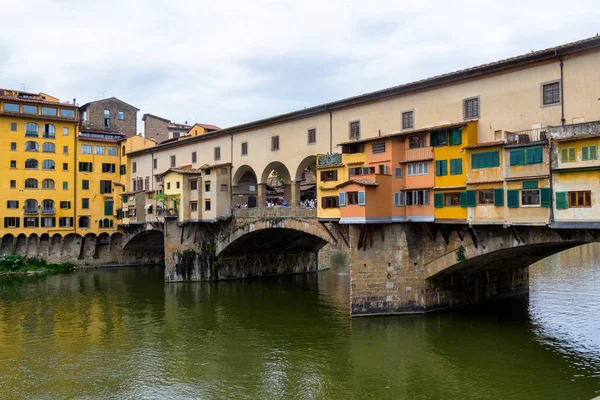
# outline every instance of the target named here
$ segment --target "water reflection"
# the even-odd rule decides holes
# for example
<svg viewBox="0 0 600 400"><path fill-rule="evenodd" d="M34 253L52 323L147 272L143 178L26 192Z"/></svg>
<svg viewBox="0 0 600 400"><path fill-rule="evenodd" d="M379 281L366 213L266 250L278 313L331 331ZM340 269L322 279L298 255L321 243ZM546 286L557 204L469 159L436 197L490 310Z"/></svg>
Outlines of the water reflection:
<svg viewBox="0 0 600 400"><path fill-rule="evenodd" d="M599 246L585 246L555 256L531 267L531 296L474 308L465 308L422 316L349 319L349 278L342 269L318 274L213 283L163 284L161 268L114 269L0 280L0 398L426 398L465 399L575 398L588 399L600 393L600 327L597 318L599 307L597 288L600 281Z"/></svg>

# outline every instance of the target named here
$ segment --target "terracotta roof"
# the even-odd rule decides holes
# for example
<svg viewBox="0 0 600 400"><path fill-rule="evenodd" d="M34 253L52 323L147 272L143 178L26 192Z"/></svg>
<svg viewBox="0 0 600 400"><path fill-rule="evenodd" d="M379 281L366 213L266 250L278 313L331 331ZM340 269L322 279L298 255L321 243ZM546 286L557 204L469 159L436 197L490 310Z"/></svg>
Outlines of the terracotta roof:
<svg viewBox="0 0 600 400"><path fill-rule="evenodd" d="M190 127L191 128L192 128L197 125L207 130L220 130L221 128L215 125L207 124L197 123Z"/></svg>
<svg viewBox="0 0 600 400"><path fill-rule="evenodd" d="M223 162L225 163L220 163L211 165L207 164L202 165L199 169L203 170L217 168L222 167L229 166L233 165L229 162Z"/></svg>
<svg viewBox="0 0 600 400"><path fill-rule="evenodd" d="M567 55L600 47L600 36L595 36L589 38L501 60L424 79L360 95L278 115L218 130L209 134L196 136L188 140L199 141L222 135L245 131L307 116L330 112L332 110L369 102L376 101L381 99L436 87L445 84L449 84L486 75L550 60L556 60ZM169 143L167 147L175 147L183 143ZM149 152L147 148L130 154Z"/></svg>
<svg viewBox="0 0 600 400"><path fill-rule="evenodd" d="M78 136L78 140L83 141L101 142L116 143L117 143L123 140L125 138L108 139L98 138L94 138L82 136Z"/></svg>
<svg viewBox="0 0 600 400"><path fill-rule="evenodd" d="M364 139L352 140L340 143L338 145L360 144L369 142L378 141L384 139L403 136L420 133L428 132L430 131L464 127L468 123L477 121L477 119L472 119L465 121L420 128L416 129L399 131L393 132L389 134L366 138Z"/></svg>
<svg viewBox="0 0 600 400"><path fill-rule="evenodd" d="M29 99L21 98L17 96L5 95L0 95L0 99L5 100L9 100L18 102L33 103L43 104L73 108L77 108L77 105L66 102L60 102L52 101L41 99ZM2 93L5 91L22 93L27 95L40 96L40 94L27 93L14 90L4 89L0 89Z"/></svg>
<svg viewBox="0 0 600 400"><path fill-rule="evenodd" d="M363 178L354 178L356 179L351 179L347 181L336 186L338 188L344 187L351 184L357 184L361 186L379 186L379 184L374 180Z"/></svg>
<svg viewBox="0 0 600 400"><path fill-rule="evenodd" d="M488 147L504 145L505 144L504 140L496 140L498 141L484 142L470 145L463 147L466 149L470 149L484 147Z"/></svg>
<svg viewBox="0 0 600 400"><path fill-rule="evenodd" d="M164 176L171 172L173 172L186 175L197 175L201 174L201 169L196 169L188 167L174 167L169 169L159 174L154 175L157 176Z"/></svg>

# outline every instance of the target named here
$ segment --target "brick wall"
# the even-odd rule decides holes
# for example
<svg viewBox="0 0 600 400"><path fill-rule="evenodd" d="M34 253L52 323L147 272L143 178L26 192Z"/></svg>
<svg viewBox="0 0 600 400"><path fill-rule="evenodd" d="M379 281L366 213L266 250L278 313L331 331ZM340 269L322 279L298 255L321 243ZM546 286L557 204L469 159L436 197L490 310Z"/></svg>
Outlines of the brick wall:
<svg viewBox="0 0 600 400"><path fill-rule="evenodd" d="M109 130L122 132L128 136L135 136L137 133L137 109L117 99L111 98L92 102L80 110L86 112L86 118L85 125L91 129L102 130ZM104 113L105 108L110 111L110 128L105 128ZM124 112L124 119L119 121L118 117L118 111Z"/></svg>
<svg viewBox="0 0 600 400"><path fill-rule="evenodd" d="M160 143L169 138L168 122L150 115L146 115L144 122L144 134L147 139L152 139L153 137L156 141L156 143Z"/></svg>

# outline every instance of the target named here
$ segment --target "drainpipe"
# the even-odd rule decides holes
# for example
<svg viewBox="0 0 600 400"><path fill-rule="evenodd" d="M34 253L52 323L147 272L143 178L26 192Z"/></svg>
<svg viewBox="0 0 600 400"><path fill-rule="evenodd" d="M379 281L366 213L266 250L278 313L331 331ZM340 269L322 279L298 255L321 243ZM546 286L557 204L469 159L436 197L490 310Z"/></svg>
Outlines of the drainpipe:
<svg viewBox="0 0 600 400"><path fill-rule="evenodd" d="M328 109L329 115L329 131L330 149L329 153L332 154L332 111Z"/></svg>
<svg viewBox="0 0 600 400"><path fill-rule="evenodd" d="M73 171L74 180L73 184L74 190L74 199L73 203L74 210L73 231L77 234L78 215L78 211L77 184L77 174L78 168L77 153L78 155L77 148L78 125L77 122L74 126L74 137L73 141L74 163L73 167L74 173ZM91 221L90 224L91 227Z"/></svg>
<svg viewBox="0 0 600 400"><path fill-rule="evenodd" d="M562 59L559 58L560 62L560 86L561 106L561 123L564 127L565 123L564 102L564 87L563 70L564 68Z"/></svg>

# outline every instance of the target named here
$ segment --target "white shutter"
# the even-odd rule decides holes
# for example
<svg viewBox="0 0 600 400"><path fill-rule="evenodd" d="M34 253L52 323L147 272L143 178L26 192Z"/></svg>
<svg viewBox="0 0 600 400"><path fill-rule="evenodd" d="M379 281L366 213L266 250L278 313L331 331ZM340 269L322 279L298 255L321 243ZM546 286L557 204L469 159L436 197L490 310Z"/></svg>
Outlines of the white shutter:
<svg viewBox="0 0 600 400"><path fill-rule="evenodd" d="M346 193L344 192L340 192L339 195L339 206L345 206L346 204Z"/></svg>
<svg viewBox="0 0 600 400"><path fill-rule="evenodd" d="M365 205L365 191L358 191L358 205Z"/></svg>

